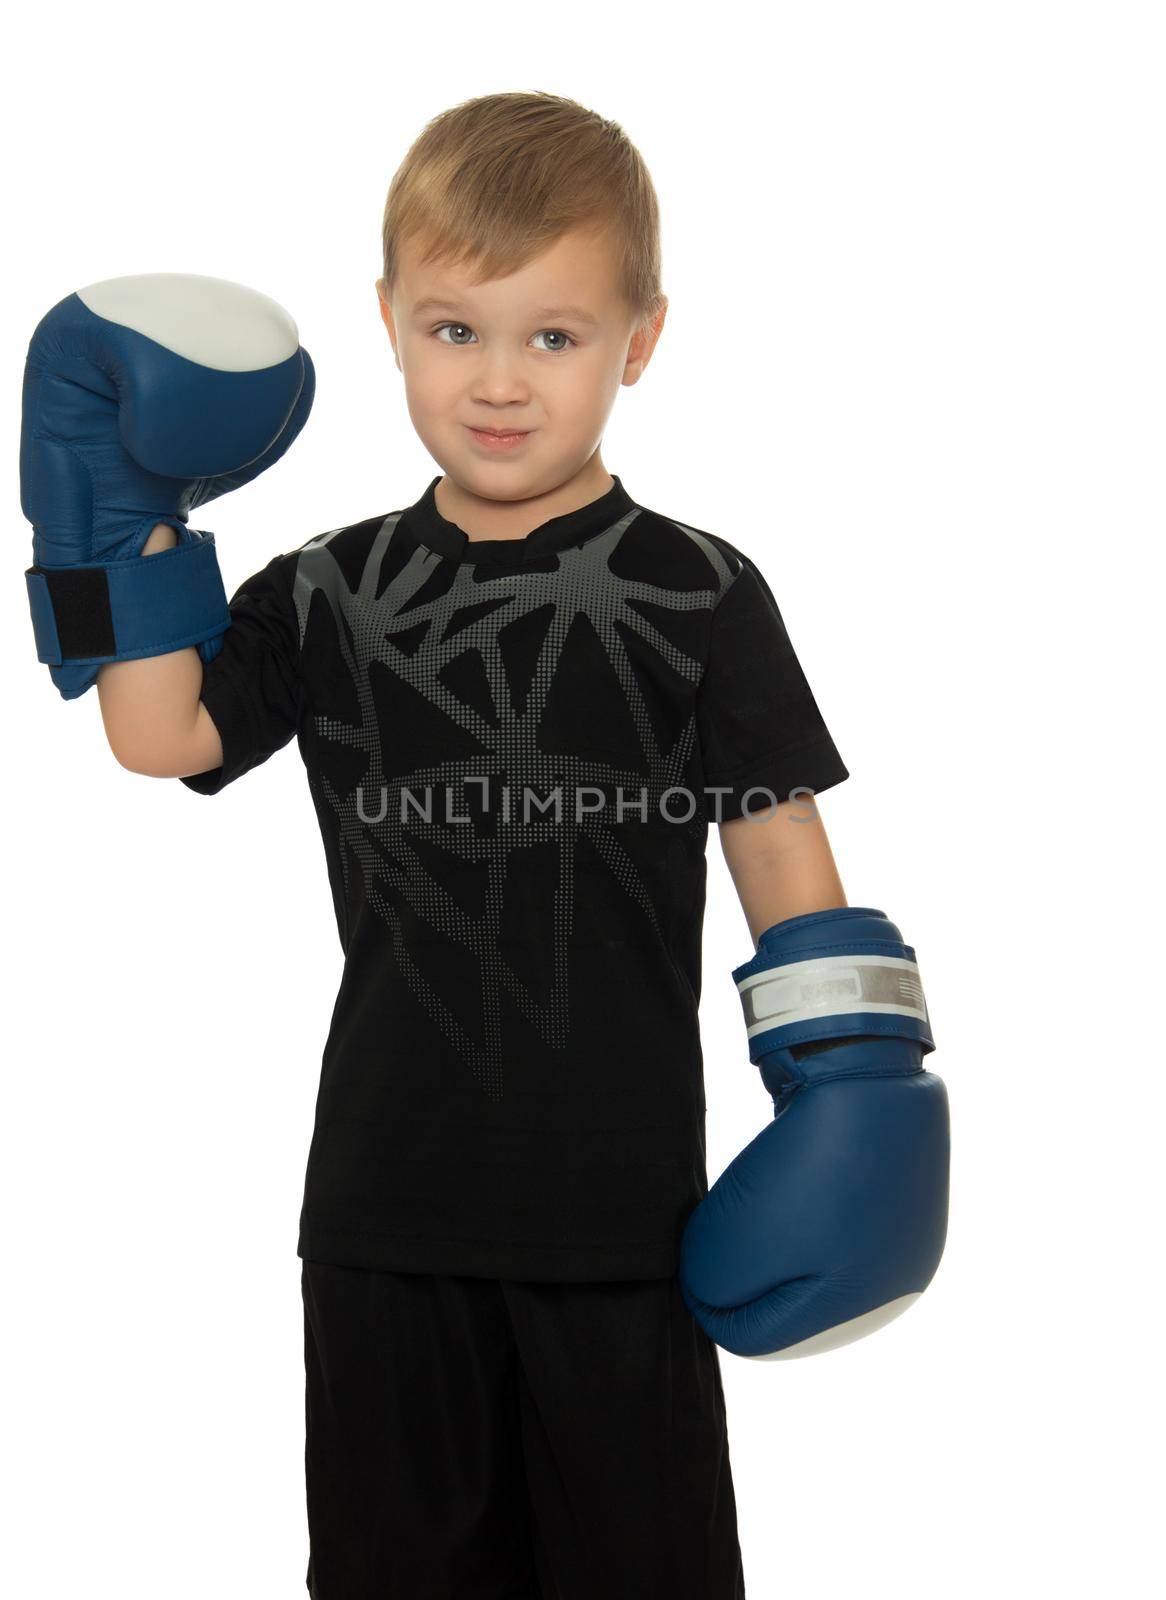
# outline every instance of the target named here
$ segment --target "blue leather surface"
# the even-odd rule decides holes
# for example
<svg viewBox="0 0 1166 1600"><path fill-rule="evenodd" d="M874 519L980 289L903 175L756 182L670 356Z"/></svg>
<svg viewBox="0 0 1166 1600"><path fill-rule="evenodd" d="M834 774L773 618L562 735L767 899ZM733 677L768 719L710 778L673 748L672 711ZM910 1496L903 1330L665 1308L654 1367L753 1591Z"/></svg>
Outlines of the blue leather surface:
<svg viewBox="0 0 1166 1600"><path fill-rule="evenodd" d="M927 1287L939 1263L946 1239L950 1140L948 1100L943 1081L923 1068L924 1044L902 1036L846 1038L833 1047L803 1053L798 1046L766 1050L758 1063L774 1103L773 1119L727 1168L689 1218L682 1240L679 1282L686 1302L698 1322L721 1347L742 1356L770 1355ZM734 971L734 978L819 950L825 941L851 950L850 930L858 932L857 945L902 946L897 930L880 911L846 908L776 925L762 936L756 957Z"/></svg>
<svg viewBox="0 0 1166 1600"><path fill-rule="evenodd" d="M64 698L74 698L92 685L99 664L197 644L206 660L216 654L230 620L212 539L186 526L191 510L254 478L283 455L308 419L314 394L314 369L303 348L275 366L251 372L219 372L178 355L133 329L96 315L73 293L49 311L32 334L25 369L20 457L22 509L33 526L34 564L27 582L37 648ZM96 568L104 586L68 591L91 599L54 602L54 573ZM159 521L176 527L181 545L174 551L141 559L138 553Z"/></svg>

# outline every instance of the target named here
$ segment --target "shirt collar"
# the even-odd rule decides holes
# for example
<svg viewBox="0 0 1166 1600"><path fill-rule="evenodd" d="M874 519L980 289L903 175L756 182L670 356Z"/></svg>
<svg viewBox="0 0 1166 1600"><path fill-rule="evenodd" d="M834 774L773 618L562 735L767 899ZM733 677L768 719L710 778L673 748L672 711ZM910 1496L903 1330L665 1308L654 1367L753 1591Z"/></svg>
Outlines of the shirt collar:
<svg viewBox="0 0 1166 1600"><path fill-rule="evenodd" d="M636 506L614 473L612 487L598 498L585 505L545 521L523 537L470 539L461 527L444 517L436 506L435 492L442 474L434 476L421 498L402 513L400 522L417 542L442 556L457 561L522 565L580 544L609 528Z"/></svg>

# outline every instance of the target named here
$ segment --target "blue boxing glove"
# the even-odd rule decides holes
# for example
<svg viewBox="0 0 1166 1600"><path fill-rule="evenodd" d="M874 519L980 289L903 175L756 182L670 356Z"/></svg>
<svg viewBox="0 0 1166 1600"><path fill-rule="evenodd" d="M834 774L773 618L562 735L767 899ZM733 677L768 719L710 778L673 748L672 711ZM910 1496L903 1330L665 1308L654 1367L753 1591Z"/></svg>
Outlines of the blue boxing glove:
<svg viewBox="0 0 1166 1600"><path fill-rule="evenodd" d="M165 273L106 280L70 294L45 315L31 338L25 367L20 458L22 509L33 526L33 566L25 572L37 650L64 699L76 698L91 686L101 665L197 646L205 661L217 654L230 617L212 535L185 526L192 509L253 479L283 455L308 418L314 393L314 370L290 316L270 298L243 286L210 277ZM172 525L180 536L176 547L142 558L140 553L157 523Z"/></svg>
<svg viewBox="0 0 1166 1600"><path fill-rule="evenodd" d="M875 1331L914 1302L935 1274L947 1236L949 1117L945 1084L923 1067L923 1055L935 1049L914 953L881 910L844 908L795 917L765 930L753 959L733 971L745 1012L750 1052L774 1101L774 1118L722 1174L690 1216L683 1236L678 1277L683 1296L694 1317L716 1343L734 1354L751 1357L798 1356L835 1348Z"/></svg>

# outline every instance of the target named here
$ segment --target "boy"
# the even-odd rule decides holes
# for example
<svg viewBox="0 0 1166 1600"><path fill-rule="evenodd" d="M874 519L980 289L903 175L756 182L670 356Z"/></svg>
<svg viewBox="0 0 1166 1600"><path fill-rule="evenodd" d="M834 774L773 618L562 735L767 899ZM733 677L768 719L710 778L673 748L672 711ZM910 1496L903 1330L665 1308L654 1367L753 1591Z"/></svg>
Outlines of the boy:
<svg viewBox="0 0 1166 1600"><path fill-rule="evenodd" d="M760 572L733 544L641 507L599 457L605 423L619 388L639 381L664 326L656 198L644 164L619 128L570 101L543 94L498 94L458 105L425 128L392 182L385 214L380 306L417 434L443 470L411 506L321 535L270 562L236 591L218 652L190 647L101 665L96 678L109 743L123 765L213 794L298 736L322 832L346 965L324 1055L300 1228L307 1381L308 1590L318 1600L446 1597L736 1600L744 1591L717 1347L683 1299L676 1269L684 1225L707 1191L698 1009L707 822L713 817L751 931L846 904L820 817L803 799L847 777ZM159 523L140 550L145 557L183 543L182 527Z"/></svg>

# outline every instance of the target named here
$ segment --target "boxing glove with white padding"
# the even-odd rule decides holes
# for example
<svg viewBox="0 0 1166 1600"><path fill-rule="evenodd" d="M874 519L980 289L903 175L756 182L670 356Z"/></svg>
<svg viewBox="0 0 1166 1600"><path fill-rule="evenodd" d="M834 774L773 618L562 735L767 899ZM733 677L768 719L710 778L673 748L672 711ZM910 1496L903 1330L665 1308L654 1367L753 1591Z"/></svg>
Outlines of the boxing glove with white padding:
<svg viewBox="0 0 1166 1600"><path fill-rule="evenodd" d="M725 1170L688 1219L681 1245L679 1284L691 1313L716 1343L734 1354L762 1358L800 1356L836 1348L875 1331L916 1301L936 1271L946 1239L950 1137L947 1094L943 1081L923 1068L923 1056L935 1048L915 955L881 910L842 908L791 918L764 931L753 959L733 971L744 1009L751 1054L774 1101L774 1118Z"/></svg>
<svg viewBox="0 0 1166 1600"><path fill-rule="evenodd" d="M230 619L212 534L186 527L191 510L253 479L282 456L306 422L314 395L314 371L291 316L270 298L242 285L206 276L162 273L104 280L70 294L44 316L31 338L25 367L20 457L22 509L33 526L33 566L25 572L37 650L64 698L76 698L92 685L101 664L162 654L193 644L207 661L217 653ZM140 552L158 522L176 528L177 546L142 558Z"/></svg>

